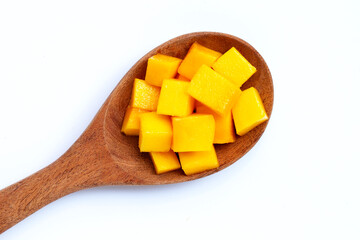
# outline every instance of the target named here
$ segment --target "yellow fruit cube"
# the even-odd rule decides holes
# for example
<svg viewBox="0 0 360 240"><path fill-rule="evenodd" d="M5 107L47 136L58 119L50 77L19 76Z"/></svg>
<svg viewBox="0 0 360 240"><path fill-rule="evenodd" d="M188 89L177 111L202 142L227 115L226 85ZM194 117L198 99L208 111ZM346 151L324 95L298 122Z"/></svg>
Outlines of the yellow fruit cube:
<svg viewBox="0 0 360 240"><path fill-rule="evenodd" d="M233 106L241 93L241 90L232 83L226 79L206 65L202 65L198 71L191 80L188 92L191 96L200 102L204 104L216 112L221 115L230 111Z"/></svg>
<svg viewBox="0 0 360 240"><path fill-rule="evenodd" d="M186 175L189 175L199 173L207 170L214 169L219 167L219 163L216 154L215 147L214 149L213 145L209 151L189 152L180 152L179 155L180 160L182 168Z"/></svg>
<svg viewBox="0 0 360 240"><path fill-rule="evenodd" d="M241 53L233 47L225 53L220 57L217 60L212 66L214 70L226 78L234 83L237 87L241 87L243 83L247 81L256 71L256 68L249 63L241 54Z"/></svg>
<svg viewBox="0 0 360 240"><path fill-rule="evenodd" d="M183 61L179 67L178 71L180 75L182 75L189 79L193 79L192 78L201 66L204 64L210 67L222 54L218 52L205 47L196 42L194 43L193 43Z"/></svg>
<svg viewBox="0 0 360 240"><path fill-rule="evenodd" d="M148 63L146 71L145 80L148 83L155 86L161 87L162 83L164 79L174 78L176 76L178 68L182 60L178 58L173 57L161 54L157 54L148 59Z"/></svg>
<svg viewBox="0 0 360 240"><path fill-rule="evenodd" d="M212 114L214 118L215 122L215 134L213 143L218 144L230 143L235 141L236 139L233 120L232 116L231 111L224 113L226 114L220 115L218 114L209 108L197 101L196 106L196 113L207 114Z"/></svg>
<svg viewBox="0 0 360 240"><path fill-rule="evenodd" d="M186 81L190 82L192 80L187 78L186 77L179 74L177 74L179 75L175 78L182 81Z"/></svg>
<svg viewBox="0 0 360 240"><path fill-rule="evenodd" d="M129 107L128 107L125 114L122 125L121 132L122 132L127 135L132 136L134 136L139 135L140 123L140 117L139 119L140 114L147 112L149 111L137 108Z"/></svg>
<svg viewBox="0 0 360 240"><path fill-rule="evenodd" d="M135 78L134 82L131 99L130 104L131 107L139 108L142 109L152 111L156 110L158 102L158 100L160 92L160 88L158 87L153 86L147 83L143 80Z"/></svg>
<svg viewBox="0 0 360 240"><path fill-rule="evenodd" d="M170 149L172 138L172 131L171 120L169 116L161 115L154 112L147 112L149 113L144 113L140 115L140 125L139 140L139 144L140 152L168 152Z"/></svg>
<svg viewBox="0 0 360 240"><path fill-rule="evenodd" d="M179 81L175 79L165 79L163 82L158 102L157 113L160 114L175 116L188 116L193 112L194 108L194 100L187 92L190 82L183 81Z"/></svg>
<svg viewBox="0 0 360 240"><path fill-rule="evenodd" d="M175 153L171 150L168 152L150 152L150 155L155 168L156 174L160 174L171 171L182 168L181 167L179 161Z"/></svg>
<svg viewBox="0 0 360 240"><path fill-rule="evenodd" d="M173 134L172 149L176 152L201 151L206 151L210 150L213 145L214 136L215 132L215 123L213 115L193 114L186 117L172 117L173 130Z"/></svg>
<svg viewBox="0 0 360 240"><path fill-rule="evenodd" d="M269 119L264 108L263 103L259 94L257 90L253 86L251 88L244 90L237 101L232 110L235 126L237 134L241 136L245 135L249 131L265 121Z"/></svg>

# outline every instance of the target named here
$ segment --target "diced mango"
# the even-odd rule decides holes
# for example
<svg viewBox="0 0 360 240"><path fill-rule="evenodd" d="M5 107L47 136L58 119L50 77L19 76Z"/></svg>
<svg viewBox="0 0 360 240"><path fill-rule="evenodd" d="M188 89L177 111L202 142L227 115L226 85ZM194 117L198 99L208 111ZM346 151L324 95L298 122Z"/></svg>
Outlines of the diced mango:
<svg viewBox="0 0 360 240"><path fill-rule="evenodd" d="M160 92L160 88L158 87L153 86L147 83L143 80L135 78L134 82L131 99L130 104L131 107L133 107L151 111L155 111L157 108L158 100Z"/></svg>
<svg viewBox="0 0 360 240"><path fill-rule="evenodd" d="M121 132L122 132L127 135L131 136L135 136L139 135L140 123L140 117L139 119L140 114L141 114L149 111L137 108L129 107L128 107L125 114L122 125Z"/></svg>
<svg viewBox="0 0 360 240"><path fill-rule="evenodd" d="M171 171L182 168L181 167L179 161L175 153L171 150L167 152L150 152L150 155L155 168L156 174L160 174Z"/></svg>
<svg viewBox="0 0 360 240"><path fill-rule="evenodd" d="M191 81L189 86L188 93L197 100L204 104L216 112L221 115L230 111L233 106L241 93L241 90L232 83L226 79L206 65L202 65L198 71L194 76Z"/></svg>
<svg viewBox="0 0 360 240"><path fill-rule="evenodd" d="M238 135L242 136L254 128L268 119L263 103L260 96L258 92L254 87L250 87L250 88L243 91L238 100L234 106L232 110L236 131Z"/></svg>
<svg viewBox="0 0 360 240"><path fill-rule="evenodd" d="M213 145L209 151L189 152L180 152L179 155L180 160L182 168L186 175L189 175L199 173L207 170L214 169L219 167L219 163L216 155L215 148L214 149Z"/></svg>
<svg viewBox="0 0 360 240"><path fill-rule="evenodd" d="M196 42L194 43L193 43L183 61L179 67L178 71L180 75L182 75L189 79L193 79L192 78L201 66L204 64L210 67L222 54L218 52L205 47Z"/></svg>
<svg viewBox="0 0 360 240"><path fill-rule="evenodd" d="M190 48L184 60L161 54L157 54L148 59L148 63L144 80L135 78L130 103L123 120L121 131L127 135L139 135L139 144L140 152L149 152L156 173L160 174L182 168L186 175L200 173L204 171L218 168L219 164L214 145L235 142L236 138L235 132L242 136L268 119L263 103L257 90L252 87L242 92L240 88L256 71L255 67L234 47L230 49L224 54L205 47L195 41ZM193 113L195 107L197 113Z"/></svg>
<svg viewBox="0 0 360 240"><path fill-rule="evenodd" d="M216 60L216 62L211 66L214 70L226 78L234 83L237 87L241 87L243 83L247 81L256 71L256 68L249 63L241 54L241 53L233 47Z"/></svg>
<svg viewBox="0 0 360 240"><path fill-rule="evenodd" d="M196 106L196 113L207 114L212 114L214 118L215 122L215 130L214 143L217 144L221 144L234 142L236 139L233 120L231 111L224 113L226 114L220 115L218 114L209 108L197 101Z"/></svg>
<svg viewBox="0 0 360 240"><path fill-rule="evenodd" d="M213 145L214 136L215 132L215 124L214 117L208 113L208 115L202 114L193 114L186 117L172 117L173 130L173 134L172 149L176 152L201 151L206 151L210 150Z"/></svg>
<svg viewBox="0 0 360 240"><path fill-rule="evenodd" d="M139 144L140 152L168 152L170 149L172 138L172 131L171 120L169 116L161 115L154 112L147 112L149 113L144 113L140 115L140 123Z"/></svg>
<svg viewBox="0 0 360 240"><path fill-rule="evenodd" d="M182 60L178 58L173 57L161 54L157 54L148 59L148 63L146 71L145 80L148 83L155 86L161 87L162 83L164 79L174 78L176 76L178 68Z"/></svg>
<svg viewBox="0 0 360 240"><path fill-rule="evenodd" d="M169 115L174 116L188 116L193 112L194 108L194 100L187 92L190 82L183 81L179 81L175 79L165 79L163 82L158 103L157 112L159 114Z"/></svg>
<svg viewBox="0 0 360 240"><path fill-rule="evenodd" d="M186 81L190 82L192 80L185 77L185 76L178 74L179 75L175 78L182 81Z"/></svg>

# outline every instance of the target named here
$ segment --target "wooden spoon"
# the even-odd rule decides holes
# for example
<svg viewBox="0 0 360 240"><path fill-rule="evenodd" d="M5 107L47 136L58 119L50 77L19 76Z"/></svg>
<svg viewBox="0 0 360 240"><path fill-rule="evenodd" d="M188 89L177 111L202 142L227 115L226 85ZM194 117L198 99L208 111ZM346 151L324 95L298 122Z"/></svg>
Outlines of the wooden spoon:
<svg viewBox="0 0 360 240"><path fill-rule="evenodd" d="M244 84L243 89L253 86L258 90L263 100L267 115L271 116L273 101L273 85L271 75L265 62L258 52L246 42L236 37L222 33L208 32L196 32L177 37L163 44L149 52L132 67L115 88L85 131L68 151L52 164L30 176L0 191L0 234L44 206L66 195L83 189L106 185L141 185L178 183L196 179L209 175L221 170L235 162L251 149L259 139L266 128L267 122L260 125L242 137L238 137L235 143L222 145L215 145L220 165L217 169L193 175L187 176L180 170L160 175L156 175L151 161L148 154L139 152L138 145L138 138L126 136L120 132L122 122L126 108L129 103L134 78L144 79L148 58L158 53L184 58L191 44L196 41L205 46L223 53L233 46L239 50L249 62L257 68L257 72Z"/></svg>

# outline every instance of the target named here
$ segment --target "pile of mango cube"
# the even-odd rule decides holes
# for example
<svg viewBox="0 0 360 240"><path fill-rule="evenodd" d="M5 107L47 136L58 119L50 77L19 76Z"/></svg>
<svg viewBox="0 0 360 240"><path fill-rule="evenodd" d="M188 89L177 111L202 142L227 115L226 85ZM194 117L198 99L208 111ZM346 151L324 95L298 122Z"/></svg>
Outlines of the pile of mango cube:
<svg viewBox="0 0 360 240"><path fill-rule="evenodd" d="M145 80L135 79L130 103L126 111L122 125L122 133L131 136L139 136L139 148L141 152L149 152L157 174L163 173L182 168L186 175L189 175L220 167L217 157L214 144L222 144L231 143L236 140L235 130L238 135L242 136L268 119L264 106L257 90L253 86L241 92L240 87L256 72L256 68L245 59L238 50L233 47L223 54L205 47L196 42L191 47L183 60L178 58L161 54L157 54L148 59Z"/></svg>

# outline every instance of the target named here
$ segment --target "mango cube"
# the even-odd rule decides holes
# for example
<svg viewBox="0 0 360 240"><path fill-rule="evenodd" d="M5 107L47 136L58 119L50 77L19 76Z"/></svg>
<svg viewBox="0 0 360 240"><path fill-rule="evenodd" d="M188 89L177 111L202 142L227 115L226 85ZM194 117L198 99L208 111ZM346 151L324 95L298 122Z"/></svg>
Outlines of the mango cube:
<svg viewBox="0 0 360 240"><path fill-rule="evenodd" d="M160 88L158 87L153 86L147 83L143 80L135 78L134 82L131 99L130 104L131 107L138 108L146 110L153 111L157 109L158 100L160 93Z"/></svg>
<svg viewBox="0 0 360 240"><path fill-rule="evenodd" d="M241 90L232 83L226 79L206 65L202 65L198 71L191 80L188 92L191 96L200 102L207 106L213 110L217 113L221 115L230 111L233 106L241 93Z"/></svg>
<svg viewBox="0 0 360 240"><path fill-rule="evenodd" d="M242 136L254 128L268 119L263 103L259 94L257 90L252 86L251 88L244 90L237 101L232 110L236 131L238 135Z"/></svg>
<svg viewBox="0 0 360 240"><path fill-rule="evenodd" d="M172 117L173 130L173 134L172 149L176 152L201 151L209 151L213 145L214 136L215 132L215 124L214 117L208 113L208 115L202 114L193 114L186 117Z"/></svg>
<svg viewBox="0 0 360 240"><path fill-rule="evenodd" d="M228 112L223 115L220 115L215 112L201 103L197 102L196 107L196 113L207 114L209 114L213 115L215 122L215 134L213 143L218 144L230 143L235 141L236 139L233 120L231 111Z"/></svg>
<svg viewBox="0 0 360 240"><path fill-rule="evenodd" d="M134 136L139 135L140 123L140 114L147 112L149 111L137 108L129 107L128 107L125 114L122 125L121 132L122 132L127 135L132 136Z"/></svg>
<svg viewBox="0 0 360 240"><path fill-rule="evenodd" d="M190 82L184 81L179 81L175 79L165 79L163 82L158 102L157 113L160 114L175 116L185 116L189 115L193 112L194 106L194 100L187 92Z"/></svg>
<svg viewBox="0 0 360 240"><path fill-rule="evenodd" d="M150 152L150 155L155 168L156 174L160 174L171 171L182 168L181 167L179 161L175 153L171 150L168 152Z"/></svg>
<svg viewBox="0 0 360 240"><path fill-rule="evenodd" d="M216 155L215 148L214 149L213 145L209 151L191 152L180 152L179 155L180 160L182 168L186 175L189 175L199 173L207 170L214 169L219 167L219 163Z"/></svg>
<svg viewBox="0 0 360 240"><path fill-rule="evenodd" d="M185 76L178 74L179 75L175 78L182 81L186 81L190 82L192 80L185 77Z"/></svg>
<svg viewBox="0 0 360 240"><path fill-rule="evenodd" d="M139 144L140 152L168 152L170 149L172 138L172 131L171 120L169 116L161 115L154 112L147 112L149 113L144 113L140 115L140 123L139 140Z"/></svg>
<svg viewBox="0 0 360 240"><path fill-rule="evenodd" d="M155 86L161 87L162 83L164 79L174 78L176 76L178 68L182 60L178 58L173 57L161 54L157 54L148 59L148 63L146 71L145 80L148 83Z"/></svg>
<svg viewBox="0 0 360 240"><path fill-rule="evenodd" d="M211 66L214 70L226 78L234 83L237 87L241 87L243 83L247 81L256 71L256 68L249 63L241 54L241 53L233 47L216 60L216 62Z"/></svg>
<svg viewBox="0 0 360 240"><path fill-rule="evenodd" d="M222 54L218 52L205 47L196 42L194 43L193 43L188 52L186 56L180 66L178 70L179 74L189 79L193 79L192 78L201 66L204 64L210 67Z"/></svg>

